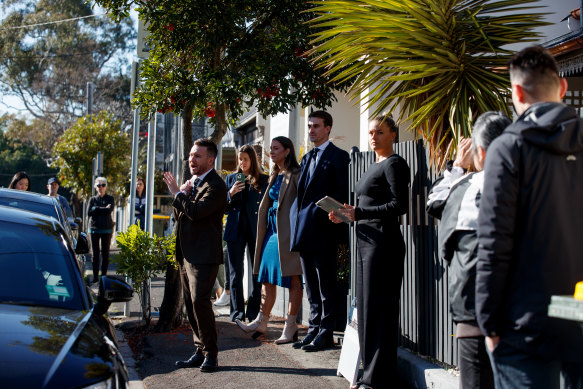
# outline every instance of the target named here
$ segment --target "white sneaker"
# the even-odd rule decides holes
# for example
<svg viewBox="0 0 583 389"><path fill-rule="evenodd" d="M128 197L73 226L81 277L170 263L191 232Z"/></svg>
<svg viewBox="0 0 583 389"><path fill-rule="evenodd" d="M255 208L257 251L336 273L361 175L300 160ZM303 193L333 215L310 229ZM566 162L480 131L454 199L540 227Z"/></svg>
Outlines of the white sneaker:
<svg viewBox="0 0 583 389"><path fill-rule="evenodd" d="M224 290L220 297L213 303L215 307L216 306L226 306L230 304L230 294L226 294L228 293Z"/></svg>

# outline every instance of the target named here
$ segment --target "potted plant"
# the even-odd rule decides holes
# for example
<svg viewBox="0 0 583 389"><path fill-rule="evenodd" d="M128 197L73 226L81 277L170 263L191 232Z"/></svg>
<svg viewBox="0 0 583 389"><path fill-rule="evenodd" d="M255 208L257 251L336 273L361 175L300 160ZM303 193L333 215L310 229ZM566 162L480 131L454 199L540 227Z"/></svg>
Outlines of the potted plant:
<svg viewBox="0 0 583 389"><path fill-rule="evenodd" d="M116 239L120 252L116 257L117 267L117 271L130 279L133 287L140 299L140 303L142 311L142 316L148 326L150 322L150 297L149 288L147 284L148 280L160 273L166 268L165 264L169 261L177 269L177 264L174 257L175 247L175 235L165 236L161 236L152 235L140 229L138 225L135 224L130 226L126 232L122 232L117 235Z"/></svg>

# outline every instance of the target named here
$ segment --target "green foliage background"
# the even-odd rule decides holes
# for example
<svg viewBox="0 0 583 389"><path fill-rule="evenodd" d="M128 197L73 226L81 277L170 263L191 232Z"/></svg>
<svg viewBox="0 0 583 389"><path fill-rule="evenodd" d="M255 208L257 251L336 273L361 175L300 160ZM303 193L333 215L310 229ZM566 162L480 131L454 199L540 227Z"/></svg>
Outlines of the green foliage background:
<svg viewBox="0 0 583 389"><path fill-rule="evenodd" d="M59 169L59 179L63 185L67 186L84 198L89 198L92 190L92 161L100 150L103 155L103 175L108 181L108 193L117 197L126 195L125 190L131 162L130 136L122 130L120 121L114 119L112 115L102 110L99 114L85 116L80 119L60 137L53 149L53 155L56 157L51 166Z"/></svg>
<svg viewBox="0 0 583 389"><path fill-rule="evenodd" d="M47 162L31 147L16 140L9 138L4 131L5 118L3 115L0 119L0 186L7 187L15 173L19 171L26 171L30 178L30 185L31 191L41 193L46 193L46 185L48 178L56 174L56 170L47 166Z"/></svg>

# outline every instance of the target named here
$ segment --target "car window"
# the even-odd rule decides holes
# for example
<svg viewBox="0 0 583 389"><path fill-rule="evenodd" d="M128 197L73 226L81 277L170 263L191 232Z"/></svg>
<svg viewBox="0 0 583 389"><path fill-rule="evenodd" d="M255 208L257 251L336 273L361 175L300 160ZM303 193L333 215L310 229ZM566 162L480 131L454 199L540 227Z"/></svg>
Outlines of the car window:
<svg viewBox="0 0 583 389"><path fill-rule="evenodd" d="M65 216L64 212L60 206L61 204L36 202L18 199L6 198L0 198L0 205L26 210L42 214L56 218L66 230L68 236L73 239L74 237L68 221Z"/></svg>
<svg viewBox="0 0 583 389"><path fill-rule="evenodd" d="M0 205L9 206L9 207L21 209L43 214L49 216L54 217L61 222L58 213L56 209L53 205L48 203L32 202L25 200L6 198L0 198Z"/></svg>
<svg viewBox="0 0 583 389"><path fill-rule="evenodd" d="M0 302L22 305L45 306L57 307L69 309L83 309L79 281L72 262L72 258L66 246L63 235L55 231L51 223L44 221L40 221L35 225L25 225L6 222L0 222Z"/></svg>

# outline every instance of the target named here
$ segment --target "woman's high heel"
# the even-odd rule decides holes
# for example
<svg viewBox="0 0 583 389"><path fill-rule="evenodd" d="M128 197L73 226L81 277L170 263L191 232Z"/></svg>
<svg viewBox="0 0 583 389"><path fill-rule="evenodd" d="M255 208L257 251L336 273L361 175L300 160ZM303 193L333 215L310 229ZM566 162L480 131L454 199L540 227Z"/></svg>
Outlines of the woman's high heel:
<svg viewBox="0 0 583 389"><path fill-rule="evenodd" d="M275 340L274 344L282 344L298 341L298 326L296 320L297 315L289 315L286 319L285 325L281 335L279 339Z"/></svg>
<svg viewBox="0 0 583 389"><path fill-rule="evenodd" d="M243 323L243 322L238 319L235 320L236 323L243 331L248 332L252 332L256 330L262 321L263 319L263 315L260 311L257 316L253 321L248 324Z"/></svg>
<svg viewBox="0 0 583 389"><path fill-rule="evenodd" d="M252 338L255 339L262 335L266 334L269 318L268 316L263 316L263 314L260 322L256 328L254 334L253 332Z"/></svg>

